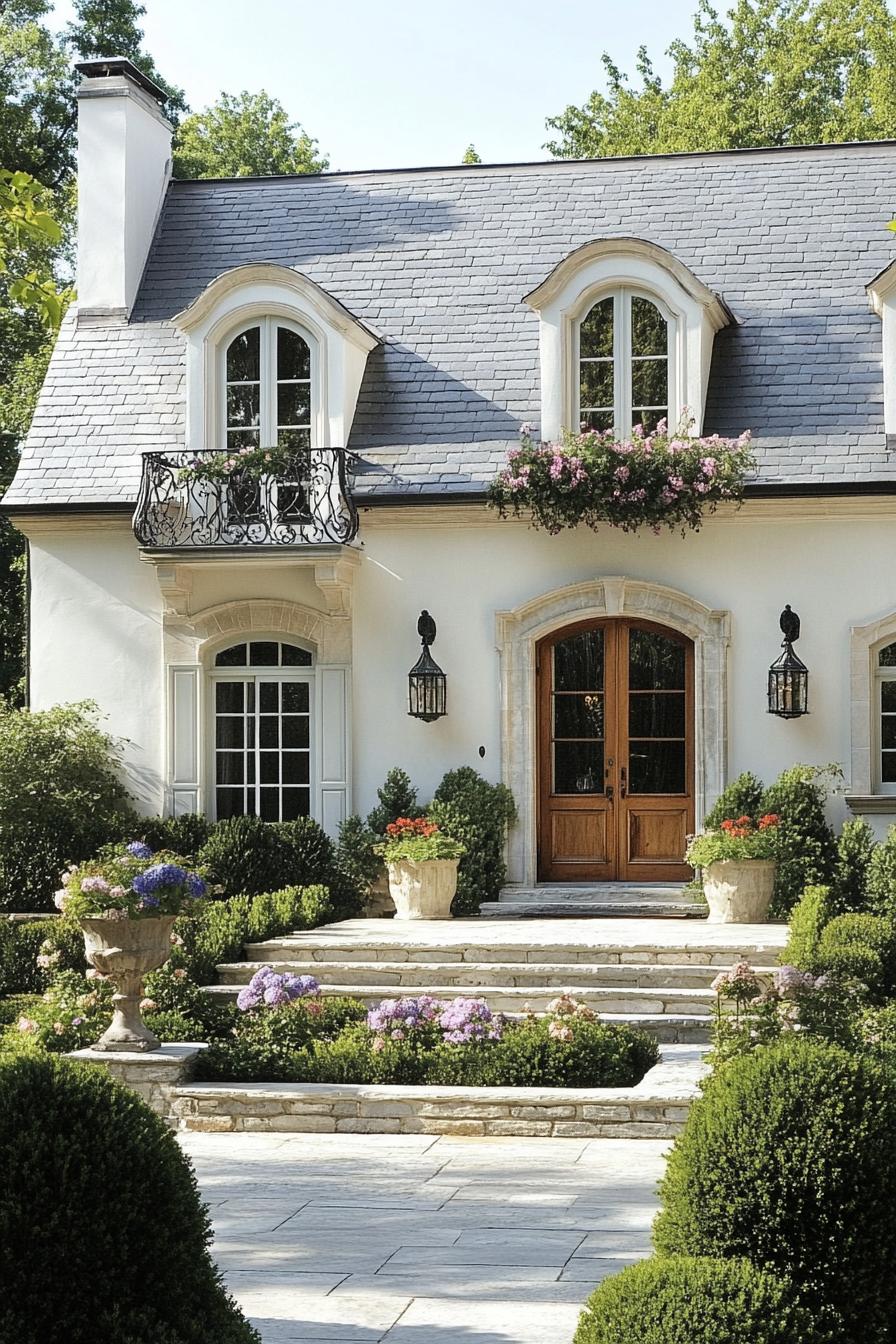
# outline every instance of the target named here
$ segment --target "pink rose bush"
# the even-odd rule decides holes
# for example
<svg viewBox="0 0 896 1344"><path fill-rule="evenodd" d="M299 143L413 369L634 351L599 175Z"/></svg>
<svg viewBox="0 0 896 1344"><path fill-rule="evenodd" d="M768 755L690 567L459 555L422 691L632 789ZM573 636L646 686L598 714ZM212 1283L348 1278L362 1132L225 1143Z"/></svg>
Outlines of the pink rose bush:
<svg viewBox="0 0 896 1344"><path fill-rule="evenodd" d="M509 449L506 466L491 487L490 501L502 516L530 515L533 525L553 533L584 523L596 531L600 526L614 526L630 533L648 525L655 533L665 528L683 533L698 529L705 515L713 513L721 502L741 500L747 478L754 468L748 431L733 439L714 435L703 437L693 436L686 418L673 433L663 419L650 434L637 424L628 438L618 440L613 433L585 429L579 434L566 433L561 444L543 444L530 438L531 426L522 426L520 446Z"/></svg>

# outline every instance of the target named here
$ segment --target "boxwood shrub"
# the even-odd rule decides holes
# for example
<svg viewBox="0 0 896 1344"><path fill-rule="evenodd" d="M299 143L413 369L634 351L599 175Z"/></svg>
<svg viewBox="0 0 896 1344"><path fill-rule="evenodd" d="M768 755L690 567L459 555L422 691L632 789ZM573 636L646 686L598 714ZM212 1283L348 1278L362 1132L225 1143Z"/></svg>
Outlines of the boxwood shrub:
<svg viewBox="0 0 896 1344"><path fill-rule="evenodd" d="M76 1344L104 1340L133 1344L260 1344L259 1338L225 1291L208 1251L212 1233L189 1160L181 1151L172 1131L129 1089L113 1081L103 1070L48 1056L29 1055L0 1060L0 1150L3 1160L3 1196L0 1202L0 1338L24 1344Z"/></svg>
<svg viewBox="0 0 896 1344"><path fill-rule="evenodd" d="M873 997L882 1000L892 995L896 989L896 925L893 920L868 914L847 914L836 917L826 925L819 941L817 956L817 969L864 981Z"/></svg>
<svg viewBox="0 0 896 1344"><path fill-rule="evenodd" d="M661 1187L664 1204L653 1231L659 1253L742 1257L792 1279L800 1301L814 1314L831 1305L843 1317L842 1344L884 1344L894 1338L896 1307L891 1281L896 1245L896 1078L875 1060L834 1046L795 1038L772 1045L717 1069L708 1081L672 1151Z"/></svg>
<svg viewBox="0 0 896 1344"><path fill-rule="evenodd" d="M245 943L283 936L295 930L313 928L330 920L332 914L328 889L322 886L286 888L253 896L243 895L226 900L208 902L196 912L179 918L175 928L183 943L172 952L172 966L185 969L190 979L199 984L213 983L217 964L243 960Z"/></svg>
<svg viewBox="0 0 896 1344"><path fill-rule="evenodd" d="M602 1282L587 1301L577 1328L573 1344L835 1344L830 1316L824 1323L798 1302L792 1285L787 1280L756 1267L746 1260L674 1256L643 1261Z"/></svg>
<svg viewBox="0 0 896 1344"><path fill-rule="evenodd" d="M464 853L459 864L457 891L451 911L456 915L478 914L479 902L496 900L506 876L504 849L507 831L517 816L513 795L505 784L491 784L470 767L462 767L446 774L439 785L427 814L441 829L464 846Z"/></svg>
<svg viewBox="0 0 896 1344"><path fill-rule="evenodd" d="M0 918L0 995L41 993L45 990L52 974L58 970L83 969L85 965L83 935L79 929L58 918L22 922ZM37 959L46 945L51 964L46 967L39 966Z"/></svg>
<svg viewBox="0 0 896 1344"><path fill-rule="evenodd" d="M658 1059L658 1046L647 1034L625 1026L578 1020L568 1042L550 1037L548 1019L506 1024L502 1040L453 1046L439 1042L437 1034L410 1033L403 1041L388 1039L376 1043L365 1022L366 1010L358 1000L302 1000L290 1006L244 1018L233 1037L213 1042L197 1062L197 1075L207 1080L250 1082L276 1081L327 1083L425 1084L429 1085L578 1087L633 1086Z"/></svg>

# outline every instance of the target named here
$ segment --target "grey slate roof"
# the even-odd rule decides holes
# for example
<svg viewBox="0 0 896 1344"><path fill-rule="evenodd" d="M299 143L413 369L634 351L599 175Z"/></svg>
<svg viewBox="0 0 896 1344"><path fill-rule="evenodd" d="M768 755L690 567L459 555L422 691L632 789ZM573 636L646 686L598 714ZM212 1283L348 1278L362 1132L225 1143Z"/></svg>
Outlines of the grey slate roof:
<svg viewBox="0 0 896 1344"><path fill-rule="evenodd" d="M182 342L169 321L223 271L244 263L267 261L298 268L385 337L369 359L349 446L368 463L357 482L358 493L478 492L498 469L521 421L539 421L538 318L521 300L572 250L596 237L639 236L669 249L730 306L740 322L716 335L705 428L725 434L753 429L764 484L896 483L896 456L882 429L881 321L869 311L864 286L896 255L896 239L884 226L896 213L896 143L860 145L544 164L171 184L131 321L106 326L65 324L8 504L123 503L135 500L142 450L183 445L184 380Z"/></svg>

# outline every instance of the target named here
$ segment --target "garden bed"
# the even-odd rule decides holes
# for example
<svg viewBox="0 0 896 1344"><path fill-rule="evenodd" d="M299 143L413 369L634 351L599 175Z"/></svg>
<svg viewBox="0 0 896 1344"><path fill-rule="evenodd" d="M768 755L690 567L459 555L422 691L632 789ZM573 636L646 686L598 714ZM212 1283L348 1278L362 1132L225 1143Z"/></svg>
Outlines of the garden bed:
<svg viewBox="0 0 896 1344"><path fill-rule="evenodd" d="M624 1088L450 1087L293 1083L193 1083L174 1088L171 1097L171 1117L180 1129L208 1132L265 1132L449 1134L482 1137L671 1138L680 1131L706 1070L700 1050L685 1046L664 1047L660 1060L635 1086Z"/></svg>

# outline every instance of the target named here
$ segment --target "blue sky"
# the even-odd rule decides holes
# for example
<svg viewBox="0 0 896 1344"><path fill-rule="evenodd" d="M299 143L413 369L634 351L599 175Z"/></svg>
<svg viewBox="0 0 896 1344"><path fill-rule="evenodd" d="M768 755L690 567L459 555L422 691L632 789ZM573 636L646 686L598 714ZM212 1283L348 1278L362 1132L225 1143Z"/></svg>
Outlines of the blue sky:
<svg viewBox="0 0 896 1344"><path fill-rule="evenodd" d="M457 163L471 140L487 162L545 158L545 119L571 102L582 103L601 79L600 54L606 48L623 68L632 70L637 47L645 42L662 70L668 67L662 55L673 38L691 34L695 0L459 0L445 5L409 0L211 0L146 0L145 44L166 77L185 88L193 109L204 107L221 93L266 88L320 143L335 170ZM55 7L60 27L71 15L71 5L64 0Z"/></svg>

